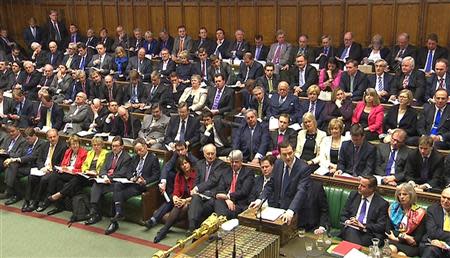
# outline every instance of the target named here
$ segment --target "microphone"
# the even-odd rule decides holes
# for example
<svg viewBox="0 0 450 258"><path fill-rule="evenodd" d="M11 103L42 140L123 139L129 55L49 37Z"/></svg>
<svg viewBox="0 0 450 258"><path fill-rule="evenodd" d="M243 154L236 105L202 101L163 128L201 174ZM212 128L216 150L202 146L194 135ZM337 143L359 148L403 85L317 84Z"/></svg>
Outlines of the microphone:
<svg viewBox="0 0 450 258"><path fill-rule="evenodd" d="M262 232L262 224L263 226L262 217L262 210L264 203L268 200L268 196L266 196L261 203L258 208L257 215L259 211L260 216L259 214L259 231Z"/></svg>

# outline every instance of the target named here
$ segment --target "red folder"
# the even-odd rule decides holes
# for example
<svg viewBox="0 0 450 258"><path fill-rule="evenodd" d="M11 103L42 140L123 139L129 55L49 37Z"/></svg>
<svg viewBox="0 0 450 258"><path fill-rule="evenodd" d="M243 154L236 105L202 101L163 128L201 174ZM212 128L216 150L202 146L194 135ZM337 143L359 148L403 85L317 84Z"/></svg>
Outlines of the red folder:
<svg viewBox="0 0 450 258"><path fill-rule="evenodd" d="M358 250L361 250L362 246L351 242L345 241L341 241L332 251L332 253L340 256L344 256L354 248Z"/></svg>

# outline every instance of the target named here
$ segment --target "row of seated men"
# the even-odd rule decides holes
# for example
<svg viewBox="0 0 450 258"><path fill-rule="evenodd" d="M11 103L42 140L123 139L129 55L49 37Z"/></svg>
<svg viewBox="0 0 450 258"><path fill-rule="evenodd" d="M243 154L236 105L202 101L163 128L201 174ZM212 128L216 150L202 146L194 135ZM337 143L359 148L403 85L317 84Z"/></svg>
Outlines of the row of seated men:
<svg viewBox="0 0 450 258"><path fill-rule="evenodd" d="M64 197L73 197L85 186L92 186L90 197L91 208L90 217L85 223L91 225L101 220L99 203L103 194L113 191L114 215L105 233L110 235L118 229L120 220L124 219L123 201L146 190L145 184L159 180L161 192L166 193L169 198L144 225L150 229L168 212L168 220L153 241L158 243L165 237L173 225L187 214L189 222L188 234L197 227L213 211L232 219L248 207L255 208L267 201L269 206L287 209L281 219L290 224L295 214L299 217L299 226L322 234L330 225L326 195L321 184L311 180L312 166L296 156L295 150L287 140L280 144L280 157L268 156L262 158L260 163L262 175L255 177L255 172L243 165L243 153L239 150L234 150L228 155L230 166L217 158L215 145L209 144L203 147L204 159L199 160L189 152L186 143L177 141L175 145L176 151L160 172L159 163L155 155L148 151L145 140L138 138L133 144L135 156L131 157L124 149L121 137L115 137L112 141L112 152L105 151L101 138L92 139L92 150L88 152L81 146L77 136L71 136L66 144L58 135L57 129L47 131L47 141L38 138L32 128L26 128L24 138L16 126L7 125L8 137L2 141L2 168L5 172L5 182L7 186L7 206L21 200L21 193L26 192L22 212L43 211L53 202L56 208L50 211L49 216L63 210L62 201ZM397 189L395 201L390 205L376 192L377 180L373 175L362 175L358 190L351 193L341 214L342 229L340 235L343 239L367 246L371 244L371 239L375 237L380 239L389 238L392 250L410 256L419 255L419 247L423 257L439 257L447 251L450 218L446 215L449 210L450 190L446 187L442 193L440 204L434 204L429 207L426 215L425 210L417 205L416 186L420 182L412 181L401 184ZM424 164L436 158L432 148L432 141L425 135L417 152L424 155ZM365 135L360 125L354 125L351 130L352 140L344 143L354 146ZM393 136L390 148L396 149L404 136L400 128ZM29 176L25 189L18 189L18 177ZM30 175L32 165L45 172L42 177ZM123 184L113 178L129 178L135 184ZM104 179L103 183L89 180L90 177ZM392 169L389 161L385 169ZM427 173L420 171L422 179Z"/></svg>
<svg viewBox="0 0 450 258"><path fill-rule="evenodd" d="M96 45L99 41L104 44L107 52L113 53L119 45L131 55L135 55L139 48L144 47L147 55L158 56L161 50L165 48L169 50L173 57L183 50L187 50L190 55L196 56L199 48L205 48L209 55L213 54L226 59L235 57L242 59L245 52L251 52L258 60L262 60L276 64L277 72L281 69L286 69L295 62L295 56L301 53L306 55L309 62L315 62L320 64L320 68L324 68L329 58L334 57L343 62L352 59L369 63L381 58L388 60L389 66L395 70L399 69L399 63L405 56L412 56L416 61L419 67L429 74L434 70L435 61L440 58L448 58L448 53L447 49L438 45L438 36L433 33L428 35L424 46L419 48L409 44L409 34L400 32L397 39L397 44L391 48L385 47L382 35L374 35L368 48L363 49L360 43L354 42L352 32L345 32L339 48L334 48L331 37L325 34L321 38L321 47L315 49L308 44L308 36L303 34L298 37L297 45L292 45L286 41L286 34L280 29L276 34L276 42L268 46L263 45L263 39L261 35L255 36L254 45L245 39L245 32L240 29L235 31L233 40L226 39L224 30L220 28L216 30L214 39L208 38L208 32L205 27L200 27L197 39L188 35L185 25L178 26L177 31L178 35L174 38L164 29L159 34L159 38L153 36L151 31L142 32L140 28L135 28L131 37L127 35L122 25L117 26L114 39L108 36L108 32L106 28L101 28L97 37L92 28L87 29L85 37L79 30L76 24L70 24L68 32L65 24L58 20L58 12L52 9L49 13L49 18L43 26L39 27L33 17L29 19L29 26L24 28L23 38L29 49L33 42L46 46L52 41L58 44L59 51L67 48L70 43L84 43L94 54ZM7 28L1 28L0 50L6 54L12 53L16 42L8 36ZM17 58L18 54L10 56L13 61Z"/></svg>

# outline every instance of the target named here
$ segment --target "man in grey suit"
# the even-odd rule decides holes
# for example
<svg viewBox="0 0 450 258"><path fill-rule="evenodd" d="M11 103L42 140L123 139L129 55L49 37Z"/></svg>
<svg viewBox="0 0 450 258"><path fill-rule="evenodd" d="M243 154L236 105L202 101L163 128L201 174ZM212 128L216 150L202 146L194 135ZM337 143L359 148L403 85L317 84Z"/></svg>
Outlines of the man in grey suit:
<svg viewBox="0 0 450 258"><path fill-rule="evenodd" d="M408 148L405 144L407 133L403 129L397 128L399 129L395 129L391 136L390 144L381 144L377 146L377 164L375 169L375 173L383 178L382 183L387 185L396 186L398 181L399 182L403 181L405 176L405 169L408 156L409 152Z"/></svg>
<svg viewBox="0 0 450 258"><path fill-rule="evenodd" d="M169 117L162 113L159 103L155 103L157 104L152 105L151 109L152 115L145 115L143 121L141 129L138 134L139 138L145 139L150 148L160 149L164 148L162 144L164 139L166 129L170 119Z"/></svg>
<svg viewBox="0 0 450 258"><path fill-rule="evenodd" d="M150 60L146 58L145 59L146 50L143 48L139 48L137 56L130 57L126 70L127 75L131 70L136 70L138 73L141 79L146 81L149 80L151 74L153 69L152 68L152 64Z"/></svg>
<svg viewBox="0 0 450 258"><path fill-rule="evenodd" d="M174 45L172 51L172 57L175 61L177 57L180 52L185 50L189 53L191 50L193 43L193 41L191 37L186 34L186 27L183 25L179 25L177 31L178 29L178 35L174 40Z"/></svg>
<svg viewBox="0 0 450 258"><path fill-rule="evenodd" d="M275 64L275 74L279 74L280 70L286 70L289 68L289 64L288 64L290 56L290 52L292 47L290 43L286 42L285 36L286 36L284 31L283 30L279 30L276 32L276 36L277 42L272 44L269 51L267 58L267 62L271 62L271 63Z"/></svg>
<svg viewBox="0 0 450 258"><path fill-rule="evenodd" d="M74 105L71 105L69 110L65 115L62 122L66 123L66 124L63 131L68 134L78 133L78 132L82 131L82 125L84 121L87 117L87 115L89 107L86 103L86 101L87 97L85 93L81 92L77 93Z"/></svg>
<svg viewBox="0 0 450 258"><path fill-rule="evenodd" d="M104 44L102 43L98 43L96 47L98 54L94 55L88 65L89 68L91 68L91 73L94 69L95 70L99 71L102 75L106 75L110 73L110 71L113 67L113 58L110 56L106 54L106 48Z"/></svg>
<svg viewBox="0 0 450 258"><path fill-rule="evenodd" d="M14 102L9 98L4 98L3 93L3 89L0 89L0 122L6 122L8 119L8 114L13 114L14 112Z"/></svg>

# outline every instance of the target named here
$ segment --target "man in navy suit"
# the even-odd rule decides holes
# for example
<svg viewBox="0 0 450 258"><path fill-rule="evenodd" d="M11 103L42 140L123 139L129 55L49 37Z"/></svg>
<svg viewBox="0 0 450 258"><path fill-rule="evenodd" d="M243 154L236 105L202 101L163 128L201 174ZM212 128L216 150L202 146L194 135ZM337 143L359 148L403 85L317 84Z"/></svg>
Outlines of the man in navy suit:
<svg viewBox="0 0 450 258"><path fill-rule="evenodd" d="M268 116L268 112L270 105L270 100L268 96L265 92L263 88L260 86L256 86L253 90L253 97L251 102L249 103L249 107L255 110L256 110L258 119L262 119L263 121L267 121L269 117Z"/></svg>
<svg viewBox="0 0 450 258"><path fill-rule="evenodd" d="M269 52L269 47L263 44L263 36L259 34L254 37L255 45L250 47L250 51L255 58L255 60L264 61L267 59L267 56Z"/></svg>
<svg viewBox="0 0 450 258"><path fill-rule="evenodd" d="M430 79L428 80L427 81L427 85L425 94L425 98L428 102L432 101L432 99L435 93L438 89L445 89L450 97L450 74L448 71L448 60L446 59L440 59L436 61L436 64L434 69L435 73L432 74Z"/></svg>
<svg viewBox="0 0 450 258"><path fill-rule="evenodd" d="M26 27L23 32L24 38L25 41L28 48L31 48L31 43L36 42L42 45L43 43L43 33L42 29L38 26L37 27L37 22L35 18L31 17L29 20L29 26Z"/></svg>
<svg viewBox="0 0 450 258"><path fill-rule="evenodd" d="M243 58L243 62L241 62L239 70L239 74L237 75L237 79L238 83L244 83L248 80L251 79L255 80L259 77L263 75L263 66L258 62L254 60L252 54L248 52L244 54Z"/></svg>
<svg viewBox="0 0 450 258"><path fill-rule="evenodd" d="M339 152L339 157L336 174L339 175L345 173L352 176L356 176L373 175L375 170L376 154L376 150L374 146L373 146L365 140L364 129L360 124L353 124L350 130L351 140L343 142L341 148Z"/></svg>
<svg viewBox="0 0 450 258"><path fill-rule="evenodd" d="M268 118L273 117L277 118L283 113L292 114L291 121L289 122L294 123L299 121L299 113L301 112L298 97L289 92L289 85L286 81L281 81L278 86L278 93L273 94L270 100L270 105L267 114Z"/></svg>
<svg viewBox="0 0 450 258"><path fill-rule="evenodd" d="M395 99L398 93L403 89L408 89L412 91L414 96L414 100L416 104L422 105L424 103L425 91L425 76L424 72L415 69L415 61L410 55L402 59L401 68L401 74L396 76L395 86L391 88L391 99Z"/></svg>
<svg viewBox="0 0 450 258"><path fill-rule="evenodd" d="M69 70L77 70L79 66L80 58L80 57L78 54L78 48L76 43L70 42L67 48L68 54L64 56L62 60L62 64L66 66Z"/></svg>
<svg viewBox="0 0 450 258"><path fill-rule="evenodd" d="M355 60L358 62L362 61L361 60L362 54L362 48L360 44L353 41L353 33L351 32L346 32L344 35L344 44L339 47L336 53L336 59L341 62L345 63L349 60Z"/></svg>
<svg viewBox="0 0 450 258"><path fill-rule="evenodd" d="M435 68L436 61L442 58L447 59L448 57L448 53L447 49L442 47L438 45L438 36L434 33L432 33L427 36L426 46L420 48L417 52L417 57L416 61L418 69L423 69L427 77L431 77Z"/></svg>
<svg viewBox="0 0 450 258"><path fill-rule="evenodd" d="M146 52L144 48L141 48L137 50L137 56L134 56L130 58L128 64L126 68L126 72L127 74L132 70L134 70L138 72L140 78L144 81L148 81L152 72L152 65L151 61L147 58L146 59L145 54Z"/></svg>
<svg viewBox="0 0 450 258"><path fill-rule="evenodd" d="M261 171L261 175L257 176L254 181L254 186L250 196L249 199L252 202L258 199L261 194L264 190L267 185L267 183L271 180L274 162L277 161L275 157L271 155L267 155L261 159L260 165Z"/></svg>
<svg viewBox="0 0 450 258"><path fill-rule="evenodd" d="M230 58L230 55L228 51L230 44L230 40L229 42L226 38L225 40L225 33L223 29L219 28L216 31L216 37L215 48L213 53L220 59L225 59Z"/></svg>
<svg viewBox="0 0 450 258"><path fill-rule="evenodd" d="M282 142L287 141L289 142L291 146L295 149L296 148L297 140L297 132L293 129L288 127L289 125L290 115L288 114L282 114L279 116L278 123L278 130L268 132L270 133L270 137L269 150L273 156L278 157L280 153L280 146Z"/></svg>
<svg viewBox="0 0 450 258"><path fill-rule="evenodd" d="M270 63L266 63L264 67L264 75L261 76L256 79L256 84L260 84L264 87L264 91L269 94L271 94L277 92L277 85L278 85L280 81L280 77L278 74L274 74L275 68L274 64Z"/></svg>
<svg viewBox="0 0 450 258"><path fill-rule="evenodd" d="M385 71L387 67L387 63L384 59L380 59L375 62L375 74L371 74L367 77L368 79L368 87L373 88L377 91L379 97L381 102L383 103L387 103L390 97L391 87L394 83L394 77L390 74L386 72Z"/></svg>
<svg viewBox="0 0 450 258"><path fill-rule="evenodd" d="M413 58L414 59L416 59L417 50L415 46L409 44L409 36L408 34L403 32L398 35L397 40L397 45L393 46L387 59L391 71L398 72L401 70L401 66L403 59L404 58L409 56Z"/></svg>
<svg viewBox="0 0 450 258"><path fill-rule="evenodd" d="M322 37L321 35L321 44L322 46L316 50L315 63L319 63L319 69L322 69L327 67L327 63L329 58L331 57L335 57L336 53L336 49L332 46L331 40L331 36L327 35L323 35Z"/></svg>
<svg viewBox="0 0 450 258"><path fill-rule="evenodd" d="M288 141L284 141L280 146L281 159L276 160L274 164L271 180L267 184L258 199L250 204L250 208L255 208L262 204L262 201L267 200L270 207L280 208L286 210L281 218L285 223L290 224L294 215L298 213L301 207L305 204L308 190L311 180L310 176L311 172L310 167L303 161L295 157L294 150Z"/></svg>
<svg viewBox="0 0 450 258"><path fill-rule="evenodd" d="M245 114L246 121L240 128L236 129L233 139L233 149L242 151L244 156L244 161L248 162L251 161L256 164L259 164L259 161L266 153L268 151L269 139L268 129L266 123L262 123L257 120L257 112L252 109L248 109Z"/></svg>
<svg viewBox="0 0 450 258"><path fill-rule="evenodd" d="M317 71L313 66L308 64L308 59L304 54L299 54L295 59L296 67L290 70L290 85L294 90L294 94L298 96L306 96L306 92L309 87L314 84L318 84L318 75Z"/></svg>
<svg viewBox="0 0 450 258"><path fill-rule="evenodd" d="M237 29L235 33L235 39L230 45L228 51L231 58L235 58L242 59L245 53L250 52L250 48L248 43L244 38L244 31L240 29Z"/></svg>
<svg viewBox="0 0 450 258"><path fill-rule="evenodd" d="M223 116L227 113L233 111L234 105L234 90L225 86L226 81L225 80L224 75L220 74L214 75L215 87L211 87L208 89L206 103L205 101L205 106L209 108L214 115L218 115Z"/></svg>
<svg viewBox="0 0 450 258"><path fill-rule="evenodd" d="M313 114L317 122L318 128L322 127L324 122L323 117L321 114L323 112L325 105L326 105L324 101L317 99L320 94L320 88L316 85L312 85L306 91L308 100L303 99L299 101L300 105L300 111L301 109L300 118L301 116L302 118L305 113L309 112Z"/></svg>
<svg viewBox="0 0 450 258"><path fill-rule="evenodd" d="M388 203L377 191L377 179L371 175L369 176L363 176L360 180L358 188L358 191L352 191L347 200L341 215L340 222L344 225L341 231L340 235L344 240L358 244L368 246L372 244L371 238L377 238L382 241L385 237L385 233L387 220Z"/></svg>
<svg viewBox="0 0 450 258"><path fill-rule="evenodd" d="M67 40L68 33L66 27L62 22L58 21L58 12L55 10L51 10L49 14L49 18L47 23L45 29L44 35L46 44L54 40L57 44L59 49L62 50L65 48Z"/></svg>
<svg viewBox="0 0 450 258"><path fill-rule="evenodd" d="M345 91L346 95L352 99L353 101L357 101L362 100L363 94L367 87L367 78L365 74L358 70L358 61L353 59L349 59L346 63L346 69L347 71L343 73L341 79L339 87Z"/></svg>
<svg viewBox="0 0 450 258"><path fill-rule="evenodd" d="M187 103L183 102L178 105L178 116L174 116L171 118L167 127L166 134L164 140L164 144L168 145L172 150L175 146L175 141L179 141L184 142L189 146L197 144L200 140L200 135L199 131L200 127L199 119L189 115L189 111Z"/></svg>
<svg viewBox="0 0 450 258"><path fill-rule="evenodd" d="M69 37L68 39L69 43L74 43L76 44L80 42L84 42L85 41L83 36L79 33L79 29L78 29L77 25L73 24L70 24L69 27L69 33L70 31Z"/></svg>
<svg viewBox="0 0 450 258"><path fill-rule="evenodd" d="M58 130L62 130L64 112L63 111L60 106L56 104L52 101L52 97L47 93L43 93L41 97L42 107L40 111L40 117L39 122L37 126L41 129L45 126L48 128L53 128Z"/></svg>
<svg viewBox="0 0 450 258"><path fill-rule="evenodd" d="M211 64L211 63L208 58L207 48L200 47L197 52L198 60L194 65L195 73L201 76L203 83L204 81L207 85L208 84L211 78L209 78L208 74L208 70Z"/></svg>
<svg viewBox="0 0 450 258"><path fill-rule="evenodd" d="M11 114L10 113L9 118L15 121L16 125L21 128L24 128L32 126L32 119L35 115L33 103L29 99L25 97L24 92L20 90L18 91L13 93L13 98L15 101L15 114Z"/></svg>

